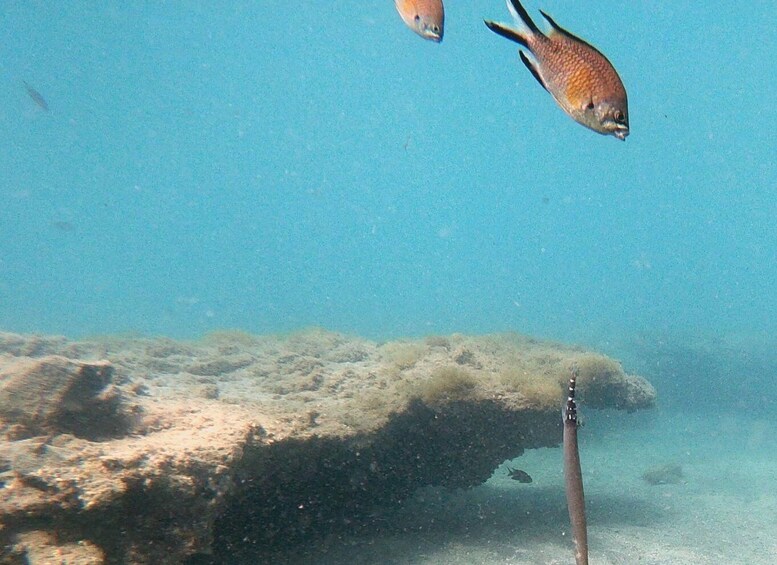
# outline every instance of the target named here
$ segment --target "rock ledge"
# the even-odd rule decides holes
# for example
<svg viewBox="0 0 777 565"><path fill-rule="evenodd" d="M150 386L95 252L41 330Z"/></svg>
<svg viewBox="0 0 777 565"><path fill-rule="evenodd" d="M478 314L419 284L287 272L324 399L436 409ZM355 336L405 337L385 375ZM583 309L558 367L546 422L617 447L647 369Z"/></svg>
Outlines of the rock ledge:
<svg viewBox="0 0 777 565"><path fill-rule="evenodd" d="M612 408L630 411L653 406L656 392L645 379L625 373L616 361L586 350L511 334L474 337L457 335L378 343L320 330L311 330L280 338L222 331L195 342L139 338L73 342L63 338L0 334L0 538L2 563L47 563L56 558L71 563L180 563L210 555L215 563L249 558L279 545L305 541L368 518L379 508L402 501L424 485L464 488L483 483L500 463L533 448L557 446L561 440L560 409L571 366L579 367L579 397L583 408Z"/></svg>

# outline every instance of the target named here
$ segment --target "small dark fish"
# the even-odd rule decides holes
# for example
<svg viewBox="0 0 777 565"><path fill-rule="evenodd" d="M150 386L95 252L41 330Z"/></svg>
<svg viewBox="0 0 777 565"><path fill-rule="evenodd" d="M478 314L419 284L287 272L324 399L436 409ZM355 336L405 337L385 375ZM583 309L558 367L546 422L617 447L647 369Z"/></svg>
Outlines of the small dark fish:
<svg viewBox="0 0 777 565"><path fill-rule="evenodd" d="M545 35L534 23L518 0L507 0L507 6L519 27L515 28L487 20L486 25L497 34L517 43L526 49L529 55L519 50L521 60L535 78L553 97L561 108L577 122L603 135L611 135L624 141L629 133L627 94L622 82L614 67L604 55L591 45L562 28L548 14L540 11L551 27L551 31Z"/></svg>
<svg viewBox="0 0 777 565"><path fill-rule="evenodd" d="M509 477L514 480L516 480L522 483L532 483L533 479L529 474L522 470L518 469L514 469L507 467Z"/></svg>
<svg viewBox="0 0 777 565"><path fill-rule="evenodd" d="M660 485L679 484L683 482L684 478L682 467L678 464L667 464L647 470L642 476L642 479L649 484L653 486Z"/></svg>
<svg viewBox="0 0 777 565"><path fill-rule="evenodd" d="M75 230L74 225L69 222L61 220L56 220L51 222L51 226L56 229L63 232L71 232Z"/></svg>
<svg viewBox="0 0 777 565"><path fill-rule="evenodd" d="M49 108L48 104L41 94L28 83L25 81L23 81L26 90L31 99L43 110L48 112Z"/></svg>

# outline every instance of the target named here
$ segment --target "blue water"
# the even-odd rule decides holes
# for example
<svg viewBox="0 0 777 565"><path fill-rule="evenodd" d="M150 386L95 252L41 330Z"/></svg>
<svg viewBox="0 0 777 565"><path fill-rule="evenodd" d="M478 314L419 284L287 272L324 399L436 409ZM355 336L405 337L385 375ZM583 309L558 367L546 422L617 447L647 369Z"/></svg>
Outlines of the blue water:
<svg viewBox="0 0 777 565"><path fill-rule="evenodd" d="M254 332L287 331L311 325L373 337L510 330L563 339L588 339L639 331L774 332L777 307L777 213L773 87L777 73L776 19L773 2L644 3L548 1L526 6L539 20L538 7L601 49L617 67L629 92L632 134L625 143L586 130L565 116L519 62L515 46L485 29L483 17L510 21L502 1L448 1L445 41L439 45L421 40L402 25L390 0L290 3L270 0L213 6L196 3L5 2L0 11L0 196L0 327L10 331L69 334L136 332L191 337L217 328L234 327ZM26 94L23 79L42 94L51 108L46 113Z"/></svg>
<svg viewBox="0 0 777 565"><path fill-rule="evenodd" d="M620 546L602 535L634 525L655 535L657 547L695 547L712 562L753 562L773 549L774 497L769 494L776 445L768 420L775 407L777 311L777 113L773 107L777 75L777 15L773 1L648 2L547 0L525 3L540 24L539 8L602 50L616 66L629 92L631 134L625 143L591 132L568 119L520 63L515 46L485 29L483 17L509 22L503 0L448 0L443 44L422 41L401 23L391 0L315 2L54 2L4 0L0 12L0 331L55 333L75 338L96 334L139 333L191 338L223 327L261 333L290 331L313 325L379 339L410 335L512 331L591 344L622 359L626 368L649 378L659 390L659 409L644 416L589 413L592 424L581 432L595 552ZM488 519L476 514L503 495L485 489L459 495L467 512L440 511L495 531L493 548L518 552L531 538L509 541L524 522L513 522L514 501L552 505L541 534L555 532L565 519L557 451L528 453L523 462L550 491L515 495ZM686 490L653 490L638 479L644 469L667 460L683 462L689 476ZM718 505L696 496L722 487L736 493ZM461 544L458 529L442 543L421 536L418 547ZM48 112L26 93L24 81L44 96ZM668 556L645 563L688 563L688 558ZM636 541L627 555L644 555ZM338 562L362 562L350 554Z"/></svg>

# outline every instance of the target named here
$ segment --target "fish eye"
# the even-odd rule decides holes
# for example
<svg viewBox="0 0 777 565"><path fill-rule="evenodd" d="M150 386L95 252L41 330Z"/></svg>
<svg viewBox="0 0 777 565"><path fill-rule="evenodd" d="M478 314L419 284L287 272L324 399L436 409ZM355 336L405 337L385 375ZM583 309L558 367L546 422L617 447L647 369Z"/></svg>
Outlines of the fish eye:
<svg viewBox="0 0 777 565"><path fill-rule="evenodd" d="M625 123L625 115L620 110L616 110L614 114L614 118L616 122L621 123Z"/></svg>
<svg viewBox="0 0 777 565"><path fill-rule="evenodd" d="M433 26L432 27L432 31L436 32L434 33L439 33L440 29L439 26L435 25Z"/></svg>
<svg viewBox="0 0 777 565"><path fill-rule="evenodd" d="M416 14L414 18L414 20L417 22L421 20L420 15Z"/></svg>

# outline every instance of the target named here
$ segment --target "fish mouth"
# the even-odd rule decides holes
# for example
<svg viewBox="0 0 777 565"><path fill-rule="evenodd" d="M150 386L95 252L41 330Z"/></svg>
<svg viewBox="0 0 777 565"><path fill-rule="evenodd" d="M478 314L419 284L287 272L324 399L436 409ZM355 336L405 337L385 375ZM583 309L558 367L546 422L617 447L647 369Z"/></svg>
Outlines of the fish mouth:
<svg viewBox="0 0 777 565"><path fill-rule="evenodd" d="M422 36L426 39L439 43L443 40L443 32L441 28L438 32L430 25L423 25L420 31Z"/></svg>
<svg viewBox="0 0 777 565"><path fill-rule="evenodd" d="M628 129L619 129L615 131L614 130L613 135L617 138L624 141L629 134L630 133Z"/></svg>

